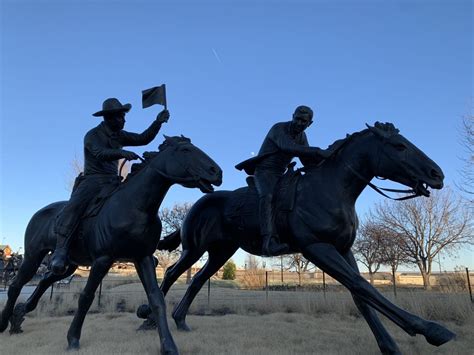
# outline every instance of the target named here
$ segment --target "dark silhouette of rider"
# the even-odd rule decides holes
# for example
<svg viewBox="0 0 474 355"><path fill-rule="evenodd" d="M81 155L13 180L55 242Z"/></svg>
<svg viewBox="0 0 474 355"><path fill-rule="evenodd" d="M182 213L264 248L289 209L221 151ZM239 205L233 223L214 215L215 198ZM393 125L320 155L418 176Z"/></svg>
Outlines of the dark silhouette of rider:
<svg viewBox="0 0 474 355"><path fill-rule="evenodd" d="M145 131L140 134L128 132L123 130L125 123L125 115L131 108L130 104L122 105L117 98L109 98L103 102L102 110L92 114L97 117L103 117L103 121L96 127L92 129L84 136L84 173L77 178L74 189L68 202L56 219L54 229L57 240L57 244L51 262L51 271L56 274L65 274L68 263L68 250L73 240L73 236L82 216L90 202L100 192L102 188L110 184L117 184L121 181L118 172L118 159L132 160L139 159L138 155L133 152L121 149L125 146L140 146L149 144L157 135L163 123L168 121L170 113L166 110L161 111L155 120Z"/></svg>
<svg viewBox="0 0 474 355"><path fill-rule="evenodd" d="M289 250L288 244L280 243L274 227L272 202L275 187L279 179L283 174L288 165L295 156L301 159L307 157L316 157L325 159L330 156L331 152L315 147L310 147L304 132L313 122L313 111L308 106L298 106L294 112L292 121L276 123L270 130L265 138L257 156L240 163L235 167L240 170L244 170L250 175L254 175L256 188L259 196L259 213L260 229L263 240L262 253L267 256L283 254Z"/></svg>

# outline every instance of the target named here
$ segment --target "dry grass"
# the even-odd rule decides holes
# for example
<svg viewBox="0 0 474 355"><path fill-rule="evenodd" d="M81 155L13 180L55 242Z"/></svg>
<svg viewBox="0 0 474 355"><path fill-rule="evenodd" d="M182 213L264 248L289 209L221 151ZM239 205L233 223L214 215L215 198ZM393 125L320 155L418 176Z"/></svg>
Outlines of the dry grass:
<svg viewBox="0 0 474 355"><path fill-rule="evenodd" d="M296 314L275 313L261 316L253 315L227 315L219 317L211 317L189 316L189 324L194 330L190 333L178 332L172 324L171 329L181 354L344 354L379 354L378 348L368 327L362 319L353 317L342 317L327 314L319 316ZM140 322L132 313L116 313L114 314L95 314L88 317L83 328L81 350L76 355L103 354L155 354L159 352L159 342L156 332L135 332ZM12 336L1 334L2 353L31 354L65 354L66 340L66 332L72 316L50 318L33 318L25 325L23 334ZM471 338L474 328L472 319L462 327L453 323L446 324L459 335L457 340L436 348L427 344L423 337L410 337L391 324L387 325L404 354L472 354L473 344Z"/></svg>
<svg viewBox="0 0 474 355"><path fill-rule="evenodd" d="M267 300L265 291L256 291L242 290L225 287L211 287L210 307L208 307L207 288L207 283L196 298L190 310L190 314L215 314L219 315L228 314L268 314L277 312L310 314L310 315L333 314L343 317L350 315L356 317L361 317L349 293L345 291L340 292L334 291L328 292L326 298L322 292L303 292L269 291ZM474 315L473 307L466 293L446 293L415 291L399 292L397 299L389 292L383 294L399 306L415 314L427 319L442 321L453 321L461 325ZM138 306L146 302L146 297L141 284L131 283L109 288L104 286L100 308L97 299L91 308L91 312L114 312L119 311L134 312ZM77 300L84 283L73 282L69 288L64 288L54 291L52 302L46 294L32 315L64 316L73 314L77 306ZM168 310L179 302L185 291L187 286L183 284L176 284L167 295Z"/></svg>
<svg viewBox="0 0 474 355"><path fill-rule="evenodd" d="M346 292L330 292L325 298L323 293L299 292L270 292L266 302L265 292L234 291L233 290L220 291L218 296L215 291L213 297L211 294L211 307L207 308L207 297L201 294L191 308L190 313L195 314L239 314L243 315L252 314L268 314L280 312L291 313L301 313L315 316L328 314L343 317L361 317L350 295ZM427 319L442 321L452 321L461 325L466 323L474 315L473 306L466 295L410 292L401 294L395 299L390 295L385 295L402 308ZM181 298L171 294L168 301L173 304Z"/></svg>
<svg viewBox="0 0 474 355"><path fill-rule="evenodd" d="M267 301L265 291L249 291L211 286L210 308L208 304L206 284L197 297L191 309L188 323L193 329L193 333L183 333L176 331L173 320L168 320L181 354L305 354L309 353L326 354L378 354L378 348L368 326L358 312L348 292L329 291L326 296L321 292L293 292L275 291L269 292ZM112 287L104 286L100 308L96 299L86 320L81 343L83 349L76 354L118 353L122 354L137 353L151 354L160 351L156 332L138 333L134 330L142 323L134 314L136 307L147 300L140 284L132 283ZM402 308L428 319L439 321L458 334L458 339L439 348L432 347L421 337L412 338L387 320L382 319L397 341L404 354L472 354L474 326L474 309L466 293L453 294L416 291L404 291L394 300L390 293L385 294ZM0 335L1 353L36 354L55 354L64 352L66 344L65 336L77 304L79 290L83 287L83 283L73 282L69 287L55 291L52 303L46 295L35 311L28 315L23 327L25 332L19 336ZM169 314L174 304L180 300L185 291L186 285L174 285L167 298ZM117 304L125 313L117 313Z"/></svg>

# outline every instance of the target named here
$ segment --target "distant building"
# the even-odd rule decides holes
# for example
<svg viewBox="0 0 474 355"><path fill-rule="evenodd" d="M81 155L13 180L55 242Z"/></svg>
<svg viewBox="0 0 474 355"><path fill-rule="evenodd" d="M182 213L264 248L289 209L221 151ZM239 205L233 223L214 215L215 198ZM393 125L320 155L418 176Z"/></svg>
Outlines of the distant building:
<svg viewBox="0 0 474 355"><path fill-rule="evenodd" d="M0 245L0 258L4 259L5 260L10 258L11 256L12 250L10 246L8 245Z"/></svg>

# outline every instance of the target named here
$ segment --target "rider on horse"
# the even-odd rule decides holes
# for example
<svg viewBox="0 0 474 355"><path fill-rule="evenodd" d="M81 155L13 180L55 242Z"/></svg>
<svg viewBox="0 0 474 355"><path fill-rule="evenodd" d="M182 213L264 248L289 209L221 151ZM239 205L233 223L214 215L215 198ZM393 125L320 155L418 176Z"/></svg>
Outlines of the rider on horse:
<svg viewBox="0 0 474 355"><path fill-rule="evenodd" d="M259 213L260 229L263 239L263 254L269 256L283 253L288 250L288 245L283 243L278 243L278 237L274 229L272 201L275 187L279 179L283 174L288 165L294 157L299 157L300 160L306 157L318 157L322 159L326 159L330 156L331 152L315 147L310 147L304 130L312 124L313 112L308 106L298 106L295 110L292 121L276 123L270 130L265 138L263 143L257 156L242 162L236 165L236 169L243 170L250 175L254 175L256 188L259 196Z"/></svg>
<svg viewBox="0 0 474 355"><path fill-rule="evenodd" d="M122 105L117 98L109 98L103 102L102 110L92 114L97 117L103 117L104 121L86 134L84 140L84 173L77 178L69 201L57 218L54 229L57 240L56 248L51 263L51 269L54 274L65 274L68 258L68 249L72 242L73 236L82 216L92 199L107 185L120 183L120 179L118 175L118 159L132 160L139 159L138 155L133 152L121 149L125 146L140 146L149 144L157 135L163 123L169 120L169 112L165 110L158 114L157 118L145 131L140 134L124 131L125 115L131 108L130 104Z"/></svg>

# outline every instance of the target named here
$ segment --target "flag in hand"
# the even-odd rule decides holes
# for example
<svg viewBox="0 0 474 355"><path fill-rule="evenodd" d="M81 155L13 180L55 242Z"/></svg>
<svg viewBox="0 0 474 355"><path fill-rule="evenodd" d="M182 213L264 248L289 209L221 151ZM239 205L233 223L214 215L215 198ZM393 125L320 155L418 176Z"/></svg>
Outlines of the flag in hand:
<svg viewBox="0 0 474 355"><path fill-rule="evenodd" d="M145 108L149 107L155 104L157 104L164 105L166 109L166 88L165 84L161 84L163 85L159 86L148 89L142 91L142 107Z"/></svg>

